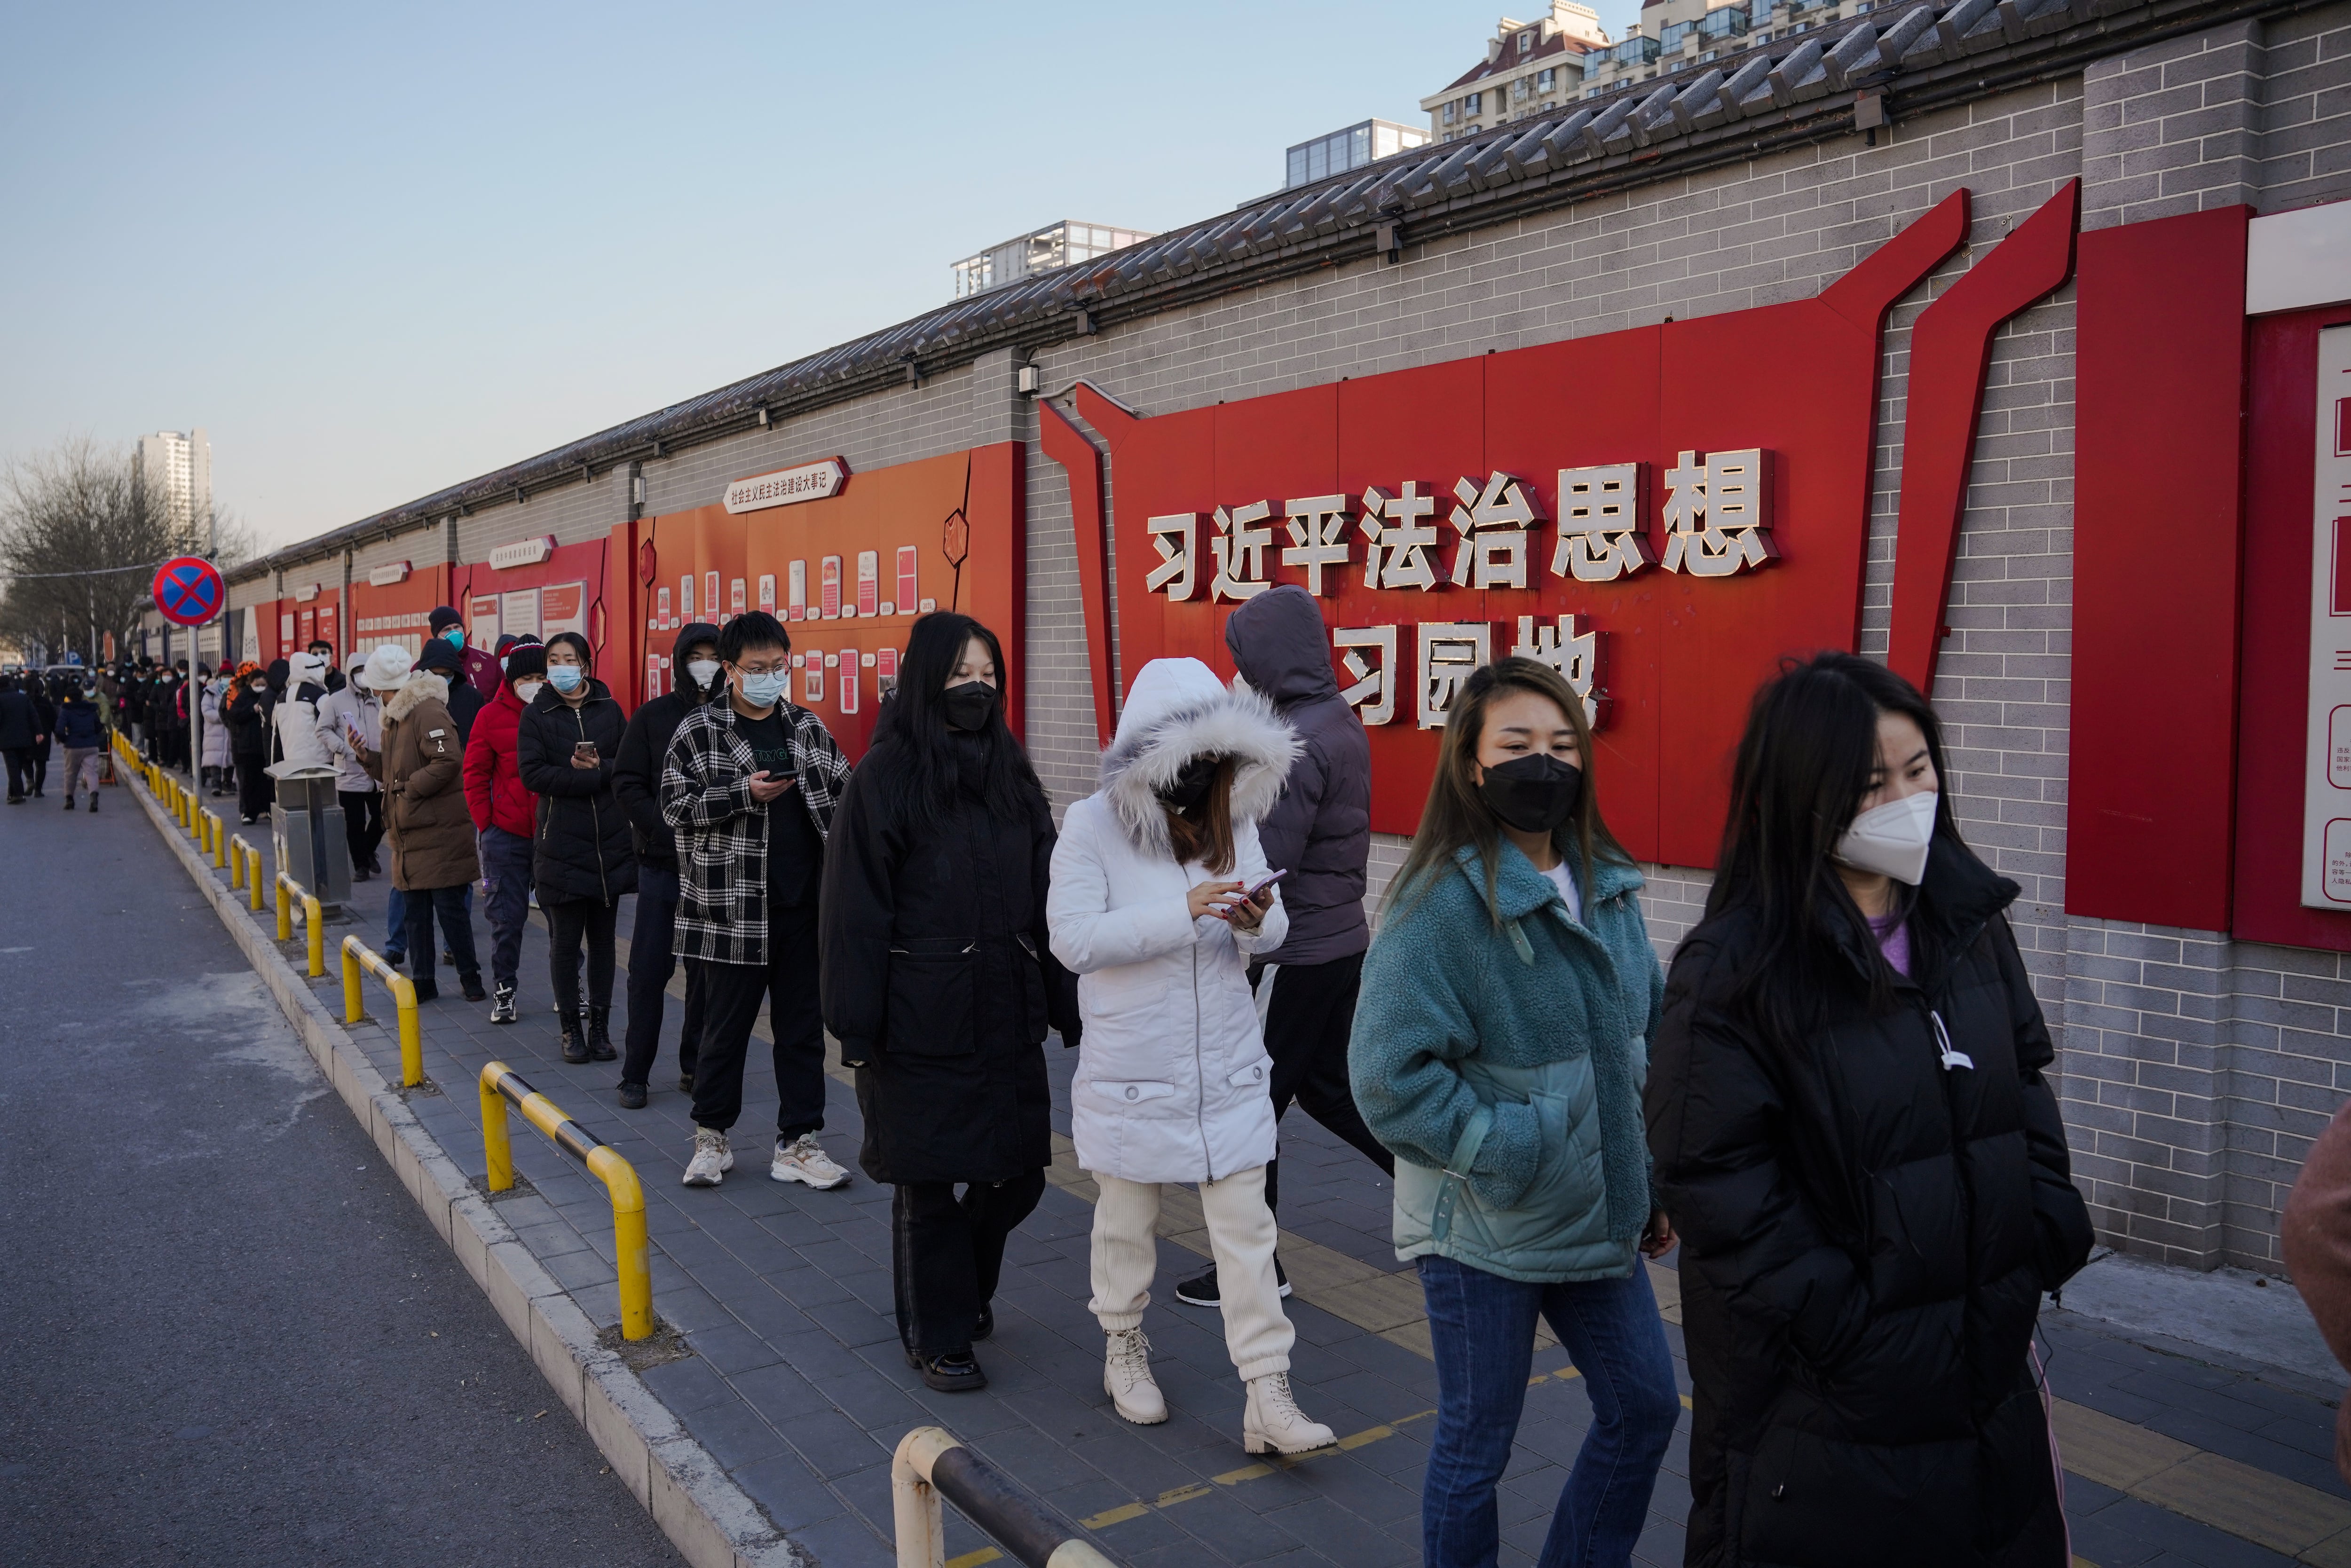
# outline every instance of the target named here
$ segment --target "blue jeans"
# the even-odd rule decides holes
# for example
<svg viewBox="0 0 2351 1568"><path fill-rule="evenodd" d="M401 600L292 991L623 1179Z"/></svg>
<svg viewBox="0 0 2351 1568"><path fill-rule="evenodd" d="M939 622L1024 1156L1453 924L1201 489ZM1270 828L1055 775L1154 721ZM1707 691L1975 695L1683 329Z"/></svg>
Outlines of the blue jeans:
<svg viewBox="0 0 2351 1568"><path fill-rule="evenodd" d="M1424 1255L1417 1262L1429 1317L1439 1388L1438 1416L1424 1479L1423 1526L1425 1568L1490 1568L1499 1551L1496 1488L1509 1460L1527 1388L1538 1315L1566 1349L1590 1397L1593 1417L1557 1506L1539 1563L1541 1568L1622 1568L1642 1532L1656 1475L1681 1412L1671 1357L1645 1268L1637 1261L1629 1278L1544 1285L1510 1281L1449 1259Z"/></svg>
<svg viewBox="0 0 2351 1568"><path fill-rule="evenodd" d="M402 961L407 949L406 894L395 884L389 889L387 907L387 926L386 946L383 955L388 962L397 963ZM470 913L473 886L470 883L464 886L463 907Z"/></svg>
<svg viewBox="0 0 2351 1568"><path fill-rule="evenodd" d="M478 842L486 892L485 905L492 940L491 967L495 984L503 988L516 986L524 929L528 922L533 879L532 839L493 826L482 831Z"/></svg>

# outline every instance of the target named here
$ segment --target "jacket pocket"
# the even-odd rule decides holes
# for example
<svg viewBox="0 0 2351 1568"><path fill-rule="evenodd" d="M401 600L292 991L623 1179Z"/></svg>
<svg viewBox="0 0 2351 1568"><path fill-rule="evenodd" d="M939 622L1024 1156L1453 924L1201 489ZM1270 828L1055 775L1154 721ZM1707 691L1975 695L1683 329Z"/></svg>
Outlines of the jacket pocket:
<svg viewBox="0 0 2351 1568"><path fill-rule="evenodd" d="M1092 1087L1097 1095L1113 1103L1133 1106L1175 1094L1175 1087L1172 1083L1154 1081L1118 1081L1094 1080Z"/></svg>
<svg viewBox="0 0 2351 1568"><path fill-rule="evenodd" d="M1244 1090L1256 1086L1267 1084L1270 1081L1271 1062L1270 1057L1238 1069L1228 1075L1228 1082L1230 1086Z"/></svg>
<svg viewBox="0 0 2351 1568"><path fill-rule="evenodd" d="M884 1031L887 1050L906 1055L942 1057L970 1055L975 1051L973 1016L976 945L955 939L912 939L890 948Z"/></svg>

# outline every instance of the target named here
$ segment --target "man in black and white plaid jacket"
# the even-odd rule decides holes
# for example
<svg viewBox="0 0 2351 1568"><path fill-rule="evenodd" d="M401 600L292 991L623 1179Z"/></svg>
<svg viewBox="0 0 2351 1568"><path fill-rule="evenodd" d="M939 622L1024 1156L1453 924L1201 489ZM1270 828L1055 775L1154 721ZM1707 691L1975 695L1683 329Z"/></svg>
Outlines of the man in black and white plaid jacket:
<svg viewBox="0 0 2351 1568"><path fill-rule="evenodd" d="M789 701L790 636L774 616L756 612L734 616L720 632L717 649L729 685L724 699L699 706L680 723L667 750L660 789L660 810L677 838L680 880L674 950L700 977L705 1002L705 1032L695 1072L695 1147L684 1179L688 1186L716 1186L734 1163L726 1134L741 1113L743 1076L751 1030L763 998L768 1005L779 1108L771 1177L827 1189L846 1185L850 1176L818 1143L825 1105L824 1049L819 998L817 909L824 840L851 768L820 718Z"/></svg>

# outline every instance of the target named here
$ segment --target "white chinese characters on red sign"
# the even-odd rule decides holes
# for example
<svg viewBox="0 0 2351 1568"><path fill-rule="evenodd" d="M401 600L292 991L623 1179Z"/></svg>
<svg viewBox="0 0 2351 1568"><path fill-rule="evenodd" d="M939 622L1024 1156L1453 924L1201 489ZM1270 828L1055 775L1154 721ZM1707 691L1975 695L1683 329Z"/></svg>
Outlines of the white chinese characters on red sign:
<svg viewBox="0 0 2351 1568"><path fill-rule="evenodd" d="M734 481L727 486L722 500L726 511L731 515L830 497L840 491L849 474L844 460L834 457Z"/></svg>
<svg viewBox="0 0 2351 1568"><path fill-rule="evenodd" d="M1145 528L1159 559L1145 576L1145 590L1180 602L1205 593L1210 603L1248 600L1270 588L1268 556L1303 572L1308 592L1327 597L1356 564L1351 531L1364 538L1361 585L1374 591L1523 590L1533 586L1539 529L1548 519L1531 486L1499 471L1456 481L1450 507L1415 480L1352 496L1333 495L1217 507L1205 527L1198 513L1177 513L1146 518ZM1653 554L1645 521L1648 465L1632 463L1560 470L1556 493L1560 511L1547 567L1553 576L1587 583L1613 582L1654 567L1696 578L1720 578L1761 569L1779 557L1771 534L1772 455L1760 448L1705 454L1684 450L1667 474L1660 517L1667 538L1662 558ZM1495 656L1493 626L1486 622L1416 620L1416 669L1409 705L1399 703L1400 625L1340 626L1332 632L1347 699L1366 725L1387 724L1410 714L1422 727L1439 727L1462 680ZM1564 613L1552 625L1520 615L1509 653L1552 664L1583 699L1593 728L1604 720L1599 631Z"/></svg>

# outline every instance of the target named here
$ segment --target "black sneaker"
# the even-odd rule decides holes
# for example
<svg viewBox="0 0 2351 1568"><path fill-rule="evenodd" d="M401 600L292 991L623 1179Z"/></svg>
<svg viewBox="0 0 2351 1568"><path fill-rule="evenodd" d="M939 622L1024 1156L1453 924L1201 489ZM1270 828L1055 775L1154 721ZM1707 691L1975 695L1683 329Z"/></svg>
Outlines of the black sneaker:
<svg viewBox="0 0 2351 1568"><path fill-rule="evenodd" d="M645 1084L623 1082L618 1087L618 1103L623 1109L643 1109L647 1103L649 1094Z"/></svg>
<svg viewBox="0 0 2351 1568"><path fill-rule="evenodd" d="M925 1385L935 1391L953 1393L982 1390L987 1385L987 1379L969 1352L957 1355L927 1356L910 1349L906 1353L909 1364L920 1372Z"/></svg>
<svg viewBox="0 0 2351 1568"><path fill-rule="evenodd" d="M1180 1282L1176 1289L1176 1297L1179 1301L1198 1307L1213 1308L1220 1305L1217 1267L1212 1263L1202 1274L1191 1280ZM1292 1294L1292 1289L1277 1257L1276 1263L1279 1295L1286 1299Z"/></svg>
<svg viewBox="0 0 2351 1568"><path fill-rule="evenodd" d="M985 1341L992 1335L994 1325L992 1304L984 1303L978 1310L971 1337L976 1342Z"/></svg>
<svg viewBox="0 0 2351 1568"><path fill-rule="evenodd" d="M690 1072L682 1073L678 1081L678 1088L683 1093L693 1094L695 1088L695 1074Z"/></svg>
<svg viewBox="0 0 2351 1568"><path fill-rule="evenodd" d="M476 973L461 977L463 998L469 1002L479 1002L488 998L488 993L483 986L480 976Z"/></svg>

